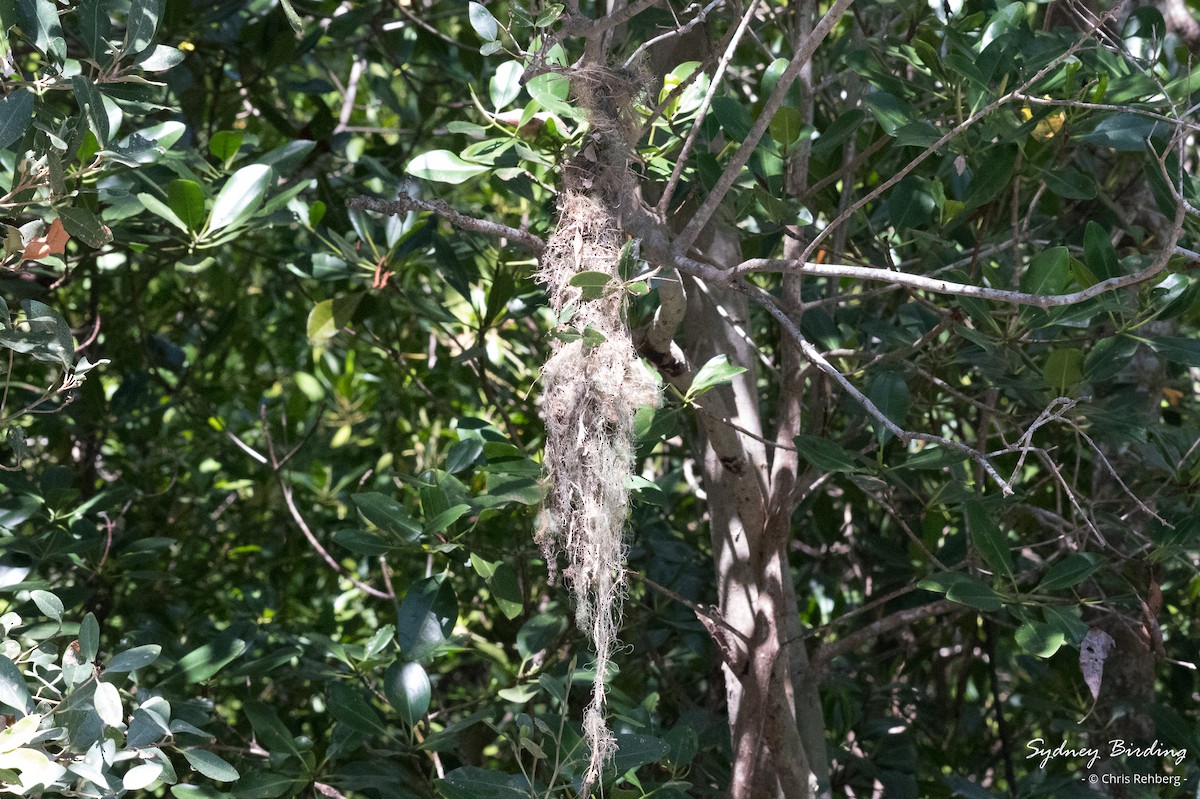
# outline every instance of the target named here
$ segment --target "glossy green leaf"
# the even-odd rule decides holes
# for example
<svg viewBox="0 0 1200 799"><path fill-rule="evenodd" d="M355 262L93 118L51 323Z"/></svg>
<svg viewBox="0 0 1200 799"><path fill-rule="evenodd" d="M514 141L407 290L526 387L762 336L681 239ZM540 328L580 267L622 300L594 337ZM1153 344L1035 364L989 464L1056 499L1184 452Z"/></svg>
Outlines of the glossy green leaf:
<svg viewBox="0 0 1200 799"><path fill-rule="evenodd" d="M145 763L131 768L122 776L122 787L127 791L138 791L148 787L163 776L163 766L158 763Z"/></svg>
<svg viewBox="0 0 1200 799"><path fill-rule="evenodd" d="M884 371L875 376L868 389L867 396L883 415L900 427L904 426L911 401L911 397L905 378L901 373L893 371ZM881 444L889 440L893 434L886 426L876 419L872 418L871 423L875 431L876 438Z"/></svg>
<svg viewBox="0 0 1200 799"><path fill-rule="evenodd" d="M329 685L329 709L334 718L357 732L368 735L386 735L386 730L374 708L353 688L341 682L334 682Z"/></svg>
<svg viewBox="0 0 1200 799"><path fill-rule="evenodd" d="M1092 383L1109 379L1115 376L1129 364L1137 350L1139 343L1134 337L1120 335L1101 339L1085 357L1083 365L1083 376Z"/></svg>
<svg viewBox="0 0 1200 799"><path fill-rule="evenodd" d="M486 42L496 40L499 34L498 22L488 9L480 3L472 1L468 5L469 22L480 38Z"/></svg>
<svg viewBox="0 0 1200 799"><path fill-rule="evenodd" d="M236 160L246 136L242 131L228 130L221 130L213 134L209 141L208 149L210 153L220 160L227 166Z"/></svg>
<svg viewBox="0 0 1200 799"><path fill-rule="evenodd" d="M16 711L17 715L24 716L33 710L33 700L25 683L24 678L16 665L6 656L0 654L0 703Z"/></svg>
<svg viewBox="0 0 1200 799"><path fill-rule="evenodd" d="M388 496L374 492L365 492L352 495L351 499L362 516L377 527L409 541L415 540L422 532L422 526L415 521L403 506Z"/></svg>
<svg viewBox="0 0 1200 799"><path fill-rule="evenodd" d="M457 621L458 613L457 599L448 579L427 578L411 585L398 610L396 639L401 650L409 659L418 660L431 653L450 637Z"/></svg>
<svg viewBox="0 0 1200 799"><path fill-rule="evenodd" d="M970 606L985 612L996 612L1003 606L1002 598L989 586L973 578L968 578L950 586L946 593L947 598L953 601Z"/></svg>
<svg viewBox="0 0 1200 799"><path fill-rule="evenodd" d="M208 778L220 782L232 782L238 780L240 775L236 769L221 757L207 750L189 748L180 750L181 753L193 769Z"/></svg>
<svg viewBox="0 0 1200 799"><path fill-rule="evenodd" d="M415 726L427 714L431 699L431 686L429 678L425 670L418 662L398 662L391 665L384 676L384 688L386 696L404 724L409 727Z"/></svg>
<svg viewBox="0 0 1200 799"><path fill-rule="evenodd" d="M210 642L194 649L180 659L163 680L181 679L187 684L207 681L247 651L250 645L248 639L253 633L252 628L236 623L219 634Z"/></svg>
<svg viewBox="0 0 1200 799"><path fill-rule="evenodd" d="M520 587L515 569L506 562L502 561L497 564L489 583L493 597L504 616L511 620L517 618L524 611L525 599Z"/></svg>
<svg viewBox="0 0 1200 799"><path fill-rule="evenodd" d="M1158 336L1150 339L1148 343L1155 352L1170 362L1193 367L1200 367L1200 339L1166 336Z"/></svg>
<svg viewBox="0 0 1200 799"><path fill-rule="evenodd" d="M157 44L141 53L134 62L134 66L144 72L151 73L165 72L183 62L186 55L180 50L169 45Z"/></svg>
<svg viewBox="0 0 1200 799"><path fill-rule="evenodd" d="M88 128L102 147L107 145L109 141L109 122L101 94L93 82L83 75L73 75L70 80L75 99L87 122Z"/></svg>
<svg viewBox="0 0 1200 799"><path fill-rule="evenodd" d="M1086 579L1099 568L1100 563L1096 557L1085 553L1075 553L1052 566L1043 577L1038 587L1038 592L1049 592L1073 587Z"/></svg>
<svg viewBox="0 0 1200 799"><path fill-rule="evenodd" d="M243 707L243 711L249 720L258 741L272 753L287 754L300 758L301 753L291 733L279 718L276 710L263 702L248 702Z"/></svg>
<svg viewBox="0 0 1200 799"><path fill-rule="evenodd" d="M1043 370L1043 378L1046 385L1050 390L1060 396L1067 395L1083 380L1083 371L1084 359L1083 352L1077 348L1060 348L1054 350L1048 355Z"/></svg>
<svg viewBox="0 0 1200 799"><path fill-rule="evenodd" d="M208 232L212 233L231 226L239 225L249 219L261 204L274 178L272 167L261 164L252 164L236 171L224 184L214 200L211 216L207 228Z"/></svg>
<svg viewBox="0 0 1200 799"><path fill-rule="evenodd" d="M303 24L301 19L293 7L291 0L280 0L281 6L284 12L286 18L289 24L297 34L303 34Z"/></svg>
<svg viewBox="0 0 1200 799"><path fill-rule="evenodd" d="M0 99L0 150L7 148L22 138L32 123L33 112L35 103L33 93L26 89L18 89Z"/></svg>
<svg viewBox="0 0 1200 799"><path fill-rule="evenodd" d="M356 292L351 294L319 302L311 309L307 322L307 336L312 344L325 344L350 324L357 309L365 294L364 292Z"/></svg>
<svg viewBox="0 0 1200 799"><path fill-rule="evenodd" d="M895 136L898 130L905 125L915 120L912 110L902 101L888 92L879 91L870 93L864 97L864 103L886 134L890 136Z"/></svg>
<svg viewBox="0 0 1200 799"><path fill-rule="evenodd" d="M126 20L125 52L129 54L137 54L147 49L153 42L163 15L164 0L132 0Z"/></svg>
<svg viewBox="0 0 1200 799"><path fill-rule="evenodd" d="M201 229L207 214L205 193L202 187L194 181L181 179L177 179L170 182L167 188L167 204L189 231L197 232Z"/></svg>
<svg viewBox="0 0 1200 799"><path fill-rule="evenodd" d="M521 91L521 79L525 70L520 61L506 61L499 65L489 83L489 93L493 108L499 110L505 108L515 100Z"/></svg>
<svg viewBox="0 0 1200 799"><path fill-rule="evenodd" d="M422 154L413 159L406 168L407 173L416 177L432 181L454 184L458 184L489 171L491 166L467 162L455 154L447 150L434 150Z"/></svg>
<svg viewBox="0 0 1200 799"><path fill-rule="evenodd" d="M529 799L529 789L520 787L519 778L499 772L472 766L464 766L447 773L444 779L439 782L439 790L449 799Z"/></svg>
<svg viewBox="0 0 1200 799"><path fill-rule="evenodd" d="M104 0L84 0L77 9L77 18L82 38L93 58L100 59L108 54L110 49L107 40L111 32L111 24L108 11L109 3ZM4 113L0 112L1 119Z"/></svg>
<svg viewBox="0 0 1200 799"><path fill-rule="evenodd" d="M92 662L97 656L99 648L99 625L94 615L90 612L85 615L80 625L79 640L82 662Z"/></svg>
<svg viewBox="0 0 1200 799"><path fill-rule="evenodd" d="M1065 246L1046 248L1032 259L1021 278L1020 287L1023 292L1042 295L1054 295L1061 294L1070 282L1072 277L1069 267L1070 261L1069 251Z"/></svg>
<svg viewBox="0 0 1200 799"><path fill-rule="evenodd" d="M974 548L982 557L985 563L999 576L1013 577L1012 557L1007 535L994 521L991 516L981 503L973 500L964 503L964 510L967 526Z"/></svg>
<svg viewBox="0 0 1200 799"><path fill-rule="evenodd" d="M147 644L123 651L115 655L105 666L106 672L123 673L136 671L150 665L156 661L160 655L162 650L161 644Z"/></svg>
<svg viewBox="0 0 1200 799"><path fill-rule="evenodd" d="M1085 229L1084 240L1084 260L1089 270L1100 280L1118 277L1122 274L1115 250L1112 245L1109 236L1102 227L1093 221L1089 221Z"/></svg>
<svg viewBox="0 0 1200 799"><path fill-rule="evenodd" d="M824 472L853 472L861 470L855 455L848 451L832 440L815 436L801 434L794 437L793 441L799 452L801 457L814 467Z"/></svg>
<svg viewBox="0 0 1200 799"><path fill-rule="evenodd" d="M70 235L82 241L90 247L99 248L111 241L113 235L92 211L81 207L62 207L57 210L64 227Z"/></svg>
<svg viewBox="0 0 1200 799"><path fill-rule="evenodd" d="M1014 637L1019 646L1027 652L1041 658L1046 658L1051 656L1067 641L1062 631L1051 625L1035 622L1025 622L1017 628Z"/></svg>
<svg viewBox="0 0 1200 799"><path fill-rule="evenodd" d="M687 392L688 399L692 400L715 387L729 383L736 376L747 370L743 367L730 364L727 355L722 354L711 358L697 371Z"/></svg>
<svg viewBox="0 0 1200 799"><path fill-rule="evenodd" d="M62 601L55 594L42 590L33 590L30 595L35 604L42 613L55 621L61 622L64 608Z"/></svg>
<svg viewBox="0 0 1200 799"><path fill-rule="evenodd" d="M96 684L93 701L96 712L105 725L112 727L116 727L122 724L123 718L122 704L118 689L109 682L100 682Z"/></svg>

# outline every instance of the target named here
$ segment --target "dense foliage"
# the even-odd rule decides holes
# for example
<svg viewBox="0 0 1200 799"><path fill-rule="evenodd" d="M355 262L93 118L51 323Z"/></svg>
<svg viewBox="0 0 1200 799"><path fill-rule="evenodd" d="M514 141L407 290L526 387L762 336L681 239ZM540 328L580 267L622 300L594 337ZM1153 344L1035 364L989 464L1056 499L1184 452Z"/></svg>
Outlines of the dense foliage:
<svg viewBox="0 0 1200 799"><path fill-rule="evenodd" d="M569 534L560 581L546 555L543 462L587 475L593 435L634 434L624 609L604 690L617 752L596 779L605 796L1088 796L1087 774L1198 776L1191 758L1106 756L1113 739L1200 752L1192 604L1197 594L1200 357L1194 118L1200 81L1181 33L1152 7L1123 12L1056 2L631 3L605 24L594 5L248 0L0 0L0 188L4 459L0 471L1 790L29 795L504 797L575 795L586 782L595 613L577 630L577 600L622 594L589 592ZM632 425L597 404L579 432L539 417L543 390L624 390L653 369L662 402L638 388ZM605 354L618 343L643 359L597 381L587 359L571 384L543 365L552 353ZM1106 757L1028 757L1032 740L1103 749ZM1118 796L1193 791L1113 782Z"/></svg>

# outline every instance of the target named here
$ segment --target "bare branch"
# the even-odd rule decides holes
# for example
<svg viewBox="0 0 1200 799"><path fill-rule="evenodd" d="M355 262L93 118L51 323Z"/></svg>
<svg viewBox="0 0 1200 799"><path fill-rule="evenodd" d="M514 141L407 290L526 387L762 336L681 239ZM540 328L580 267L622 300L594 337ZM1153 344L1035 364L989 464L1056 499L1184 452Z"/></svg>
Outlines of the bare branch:
<svg viewBox="0 0 1200 799"><path fill-rule="evenodd" d="M858 629L842 638L822 645L813 655L812 665L817 674L822 673L832 659L849 653L882 635L924 619L956 612L964 612L969 609L962 604L946 599L896 612Z"/></svg>
<svg viewBox="0 0 1200 799"><path fill-rule="evenodd" d="M411 212L431 212L445 219L452 225L458 228L512 241L525 247L540 256L546 246L544 241L528 231L511 227L503 224L468 216L457 211L442 200L427 201L414 198L401 192L395 200L390 201L375 197L359 196L347 199L346 208L367 210L393 216Z"/></svg>
<svg viewBox="0 0 1200 799"><path fill-rule="evenodd" d="M742 283L737 286L770 313L781 325L798 346L804 357L828 375L861 406L873 418L902 442L921 441L937 444L963 453L980 465L995 482L1005 496L1014 494L1011 484L998 473L984 454L960 442L933 434L916 433L905 430L890 419L821 354L819 350L804 336L797 325L779 306L773 296L758 288Z"/></svg>

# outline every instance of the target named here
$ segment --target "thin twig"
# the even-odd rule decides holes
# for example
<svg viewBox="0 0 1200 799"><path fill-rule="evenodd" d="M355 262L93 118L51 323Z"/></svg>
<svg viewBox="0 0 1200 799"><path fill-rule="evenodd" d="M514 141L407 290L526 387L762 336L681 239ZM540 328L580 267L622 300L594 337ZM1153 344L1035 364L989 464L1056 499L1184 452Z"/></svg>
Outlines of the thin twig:
<svg viewBox="0 0 1200 799"><path fill-rule="evenodd" d="M413 212L431 212L445 219L457 228L486 234L494 237L508 239L525 247L540 256L547 246L543 240L526 230L517 229L503 224L468 216L457 211L442 200L427 201L414 198L401 192L395 200L390 201L375 197L359 196L347 199L346 207L353 209L361 209L392 216Z"/></svg>

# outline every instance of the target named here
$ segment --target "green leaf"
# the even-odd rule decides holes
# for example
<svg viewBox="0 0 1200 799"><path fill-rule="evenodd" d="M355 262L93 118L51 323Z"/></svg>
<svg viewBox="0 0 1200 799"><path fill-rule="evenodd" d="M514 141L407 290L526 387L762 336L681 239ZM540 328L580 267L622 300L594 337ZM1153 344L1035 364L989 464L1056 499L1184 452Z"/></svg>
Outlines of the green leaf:
<svg viewBox="0 0 1200 799"><path fill-rule="evenodd" d="M285 16L289 24L297 34L303 34L303 25L302 21L292 5L291 0L279 0Z"/></svg>
<svg viewBox="0 0 1200 799"><path fill-rule="evenodd" d="M911 398L907 383L903 375L896 371L882 371L872 380L867 395L874 405L890 420L900 427L904 426ZM882 444L889 440L893 434L885 425L873 418L871 423L875 431L877 441Z"/></svg>
<svg viewBox="0 0 1200 799"><path fill-rule="evenodd" d="M1061 348L1052 351L1047 358L1043 371L1043 379L1048 388L1059 395L1066 395L1083 380L1083 371L1084 357L1082 351L1077 348Z"/></svg>
<svg viewBox="0 0 1200 799"><path fill-rule="evenodd" d="M147 763L135 766L127 771L122 779L122 787L127 791L139 791L149 786L163 776L163 766L158 763Z"/></svg>
<svg viewBox="0 0 1200 799"><path fill-rule="evenodd" d="M1148 343L1155 352L1170 362L1188 366L1200 367L1200 339L1196 339L1180 337L1164 337L1149 338Z"/></svg>
<svg viewBox="0 0 1200 799"><path fill-rule="evenodd" d="M570 83L568 78L561 74L553 72L535 76L526 82L526 88L532 99L549 112L570 119L578 119L582 114L567 101L570 91Z"/></svg>
<svg viewBox="0 0 1200 799"><path fill-rule="evenodd" d="M498 22L488 9L477 1L468 3L469 20L471 25L480 38L486 42L494 41L498 38L499 30Z"/></svg>
<svg viewBox="0 0 1200 799"><path fill-rule="evenodd" d="M164 0L133 0L127 16L127 23L124 49L127 54L137 54L145 50L153 43L163 12Z"/></svg>
<svg viewBox="0 0 1200 799"><path fill-rule="evenodd" d="M975 209L990 202L1010 187L1016 159L1019 149L1016 144L992 146L973 166L971 181L965 199L966 209Z"/></svg>
<svg viewBox="0 0 1200 799"><path fill-rule="evenodd" d="M460 503L445 509L432 518L426 521L423 530L423 534L432 534L444 532L457 520L472 510L470 505Z"/></svg>
<svg viewBox="0 0 1200 799"><path fill-rule="evenodd" d="M348 295L318 302L309 313L306 328L309 341L314 344L324 344L349 325L366 292L357 292Z"/></svg>
<svg viewBox="0 0 1200 799"><path fill-rule="evenodd" d="M404 724L411 728L427 714L431 698L431 685L426 671L418 662L397 662L390 666L384 677L384 691L391 705L395 708Z"/></svg>
<svg viewBox="0 0 1200 799"><path fill-rule="evenodd" d="M422 533L422 527L408 513L403 506L390 497L376 492L365 492L352 495L351 499L362 516L377 527L409 541L415 541Z"/></svg>
<svg viewBox="0 0 1200 799"><path fill-rule="evenodd" d="M613 757L612 770L619 775L647 764L659 761L666 757L670 751L670 747L657 738L645 735L625 733L616 734L617 750Z"/></svg>
<svg viewBox="0 0 1200 799"><path fill-rule="evenodd" d="M1101 281L1115 277L1121 276L1122 272L1120 268L1115 250L1112 245L1109 236L1102 227L1093 221L1089 221L1085 229L1084 240L1084 261L1089 270Z"/></svg>
<svg viewBox="0 0 1200 799"><path fill-rule="evenodd" d="M353 529L343 529L335 532L332 537L334 542L356 554L373 557L389 553L396 550L396 546L381 536L370 532Z"/></svg>
<svg viewBox="0 0 1200 799"><path fill-rule="evenodd" d="M401 604L397 614L397 629L396 640L401 650L409 659L418 660L431 653L451 635L458 618L457 598L449 581L431 577L417 582L410 587Z"/></svg>
<svg viewBox="0 0 1200 799"><path fill-rule="evenodd" d="M181 749L181 753L193 769L212 780L220 782L230 782L238 780L240 776L239 772L230 764L214 753L201 749Z"/></svg>
<svg viewBox="0 0 1200 799"><path fill-rule="evenodd" d="M530 793L528 789L520 786L518 777L473 766L464 766L447 773L444 779L439 781L438 788L448 799L528 799Z"/></svg>
<svg viewBox="0 0 1200 799"><path fill-rule="evenodd" d="M687 392L686 399L690 401L717 386L729 383L736 376L746 371L745 367L730 365L727 355L721 354L710 359L698 370Z"/></svg>
<svg viewBox="0 0 1200 799"><path fill-rule="evenodd" d="M406 168L407 173L416 177L431 181L458 184L491 170L490 166L467 162L448 150L434 150L422 154L413 159Z"/></svg>
<svg viewBox="0 0 1200 799"><path fill-rule="evenodd" d="M386 734L386 729L381 722L377 713L357 691L342 682L335 682L330 685L329 696L329 709L334 718L357 732L369 735Z"/></svg>
<svg viewBox="0 0 1200 799"><path fill-rule="evenodd" d="M139 193L135 196L143 206L147 210L165 220L185 233L189 232L188 226L168 205L149 193Z"/></svg>
<svg viewBox="0 0 1200 799"><path fill-rule="evenodd" d="M206 199L204 191L200 184L190 180L178 179L171 181L167 188L167 204L185 226L188 231L197 232L202 228L206 215Z"/></svg>
<svg viewBox="0 0 1200 799"><path fill-rule="evenodd" d="M7 148L21 139L31 124L35 102L33 93L23 88L14 91L0 100L0 150Z"/></svg>
<svg viewBox="0 0 1200 799"><path fill-rule="evenodd" d="M162 646L155 644L149 644L136 647L122 652L114 656L105 667L105 672L124 673L136 671L150 665L156 661L161 654Z"/></svg>
<svg viewBox="0 0 1200 799"><path fill-rule="evenodd" d="M521 79L525 70L522 62L511 60L499 65L495 73L489 82L489 94L494 110L500 110L506 107L516 99L521 89Z"/></svg>
<svg viewBox="0 0 1200 799"><path fill-rule="evenodd" d="M207 228L209 233L240 224L250 218L262 201L273 180L273 171L270 166L262 164L252 164L236 171L226 182L214 200L212 212Z"/></svg>
<svg viewBox="0 0 1200 799"><path fill-rule="evenodd" d="M748 136L753 123L748 109L735 98L727 96L714 97L711 105L712 113L729 139L740 142Z"/></svg>
<svg viewBox="0 0 1200 799"><path fill-rule="evenodd" d="M569 285L581 289L581 296L584 301L592 301L602 299L615 282L612 275L599 271L583 271L573 275L569 281Z"/></svg>
<svg viewBox="0 0 1200 799"><path fill-rule="evenodd" d="M243 708L259 742L274 754L279 753L286 753L299 758L302 754L291 733L279 718L275 709L261 702L253 701L245 704Z"/></svg>
<svg viewBox="0 0 1200 799"><path fill-rule="evenodd" d="M31 592L31 598L42 613L57 622L61 622L64 608L62 601L52 593L42 590L35 590Z"/></svg>
<svg viewBox="0 0 1200 799"><path fill-rule="evenodd" d="M946 593L948 599L977 609L986 612L998 611L1003 605L1001 597L989 586L973 578L964 577L964 579L951 585Z"/></svg>
<svg viewBox="0 0 1200 799"><path fill-rule="evenodd" d="M28 690L23 676L14 662L8 656L0 655L0 702L16 711L19 715L24 716L31 712L34 706L33 700Z"/></svg>
<svg viewBox="0 0 1200 799"><path fill-rule="evenodd" d="M992 570L998 575L1011 578L1013 574L1011 554L1007 537L980 502L973 500L964 503L964 508L967 526L973 546Z"/></svg>
<svg viewBox="0 0 1200 799"><path fill-rule="evenodd" d="M108 11L107 4L104 0L85 0L79 6L76 14L82 38L89 51L96 60L108 55L110 49L107 40L111 31L111 24ZM4 113L0 110L0 120Z"/></svg>
<svg viewBox="0 0 1200 799"><path fill-rule="evenodd" d="M770 122L769 131L771 136L786 149L793 147L799 140L805 127L799 109L793 107L785 106L780 108Z"/></svg>
<svg viewBox="0 0 1200 799"><path fill-rule="evenodd" d="M134 62L134 66L145 72L164 72L183 62L185 55L181 50L167 45L157 44L141 53Z"/></svg>
<svg viewBox="0 0 1200 799"><path fill-rule="evenodd" d="M1054 295L1061 294L1071 280L1072 276L1069 268L1070 258L1068 249L1063 246L1046 249L1032 259L1021 278L1020 285L1021 291L1032 294L1045 295Z"/></svg>
<svg viewBox="0 0 1200 799"><path fill-rule="evenodd" d="M511 620L517 618L524 610L525 598L520 588L515 569L506 562L501 561L496 566L493 574L489 581L493 598L506 618Z"/></svg>
<svg viewBox="0 0 1200 799"><path fill-rule="evenodd" d="M99 648L99 625L93 613L89 612L85 616L80 625L79 638L81 662L90 662L96 659Z"/></svg>
<svg viewBox="0 0 1200 799"><path fill-rule="evenodd" d="M107 146L109 139L109 121L102 97L96 87L89 79L82 75L73 75L70 80L77 104L83 113L87 121L88 128L93 134L101 147Z"/></svg>
<svg viewBox="0 0 1200 799"><path fill-rule="evenodd" d="M1018 627L1014 637L1019 646L1027 652L1041 658L1046 658L1051 656L1067 641L1062 631L1051 625L1037 622L1027 621Z"/></svg>
<svg viewBox="0 0 1200 799"><path fill-rule="evenodd" d="M89 246L95 248L101 248L112 239L111 231L101 223L94 213L85 208L77 207L62 207L56 209L64 227L70 235L82 241Z"/></svg>
<svg viewBox="0 0 1200 799"><path fill-rule="evenodd" d="M253 627L242 624L234 624L219 634L210 642L194 649L179 660L162 682L182 678L186 684L204 682L216 675L219 671L245 653L249 647L248 637L253 634Z"/></svg>
<svg viewBox="0 0 1200 799"><path fill-rule="evenodd" d="M915 120L913 112L906 104L890 93L880 91L868 94L863 101L887 135L895 136L900 128Z"/></svg>
<svg viewBox="0 0 1200 799"><path fill-rule="evenodd" d="M122 723L123 715L122 704L118 689L113 684L106 682L100 682L96 684L93 700L95 711L106 726L117 727Z"/></svg>
<svg viewBox="0 0 1200 799"><path fill-rule="evenodd" d="M237 158L246 135L241 131L222 130L214 133L209 142L209 152L221 161L227 167Z"/></svg>
<svg viewBox="0 0 1200 799"><path fill-rule="evenodd" d="M794 437L793 440L801 456L811 465L824 472L856 472L862 470L856 462L855 455L846 450L838 444L830 439L814 436L801 434Z"/></svg>
<svg viewBox="0 0 1200 799"><path fill-rule="evenodd" d="M1094 556L1084 553L1075 553L1050 568L1043 577L1038 587L1038 592L1048 592L1073 587L1087 578L1100 567Z"/></svg>
<svg viewBox="0 0 1200 799"><path fill-rule="evenodd" d="M1118 335L1102 339L1095 345L1085 358L1083 366L1083 375L1089 381L1094 383L1112 378L1128 365L1132 359L1139 345L1138 340L1130 336ZM1200 357L1200 347L1196 353Z"/></svg>

